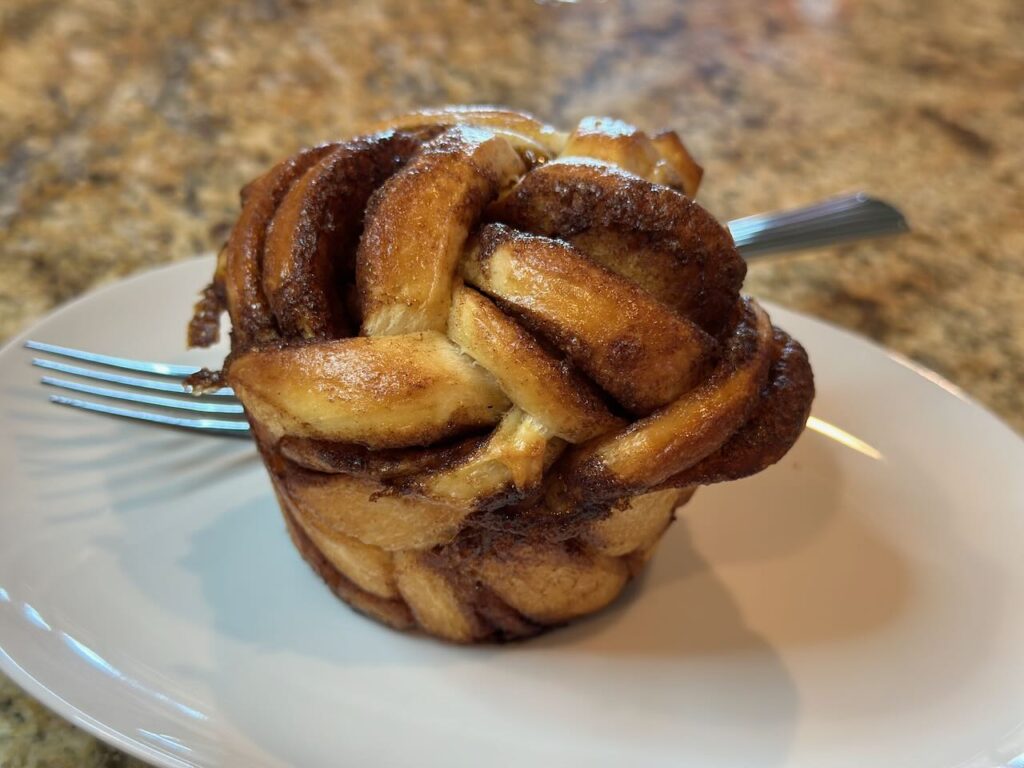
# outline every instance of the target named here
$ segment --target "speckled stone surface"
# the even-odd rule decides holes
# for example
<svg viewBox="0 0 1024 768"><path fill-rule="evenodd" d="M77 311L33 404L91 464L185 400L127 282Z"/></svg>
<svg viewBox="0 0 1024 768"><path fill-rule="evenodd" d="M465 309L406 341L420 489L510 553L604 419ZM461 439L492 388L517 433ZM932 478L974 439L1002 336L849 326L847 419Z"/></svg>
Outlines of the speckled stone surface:
<svg viewBox="0 0 1024 768"><path fill-rule="evenodd" d="M707 170L701 201L722 218L805 203L843 191L864 189L898 203L913 225L914 235L792 255L751 266L747 287L753 293L856 330L941 372L1017 428L1024 431L1024 9L1019 0L712 0L704 2L546 2L442 0L431 4L379 2L152 0L142 4L115 0L4 0L0 12L0 335L9 336L62 301L134 271L216 248L235 217L238 187L279 157L307 144L350 134L381 114L449 102L504 102L565 126L587 113L613 114L647 127L676 127ZM0 767L131 765L135 763L49 715L0 678Z"/></svg>

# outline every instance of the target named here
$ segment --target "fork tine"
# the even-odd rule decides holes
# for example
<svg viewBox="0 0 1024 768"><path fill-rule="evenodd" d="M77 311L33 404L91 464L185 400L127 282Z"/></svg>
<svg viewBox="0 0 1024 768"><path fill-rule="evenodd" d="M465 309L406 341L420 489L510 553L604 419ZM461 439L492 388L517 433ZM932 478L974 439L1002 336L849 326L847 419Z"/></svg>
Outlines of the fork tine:
<svg viewBox="0 0 1024 768"><path fill-rule="evenodd" d="M44 376L40 379L43 384L77 392L105 398L155 406L174 410L218 414L243 414L243 409L240 403L211 403L190 399L186 400L102 387L72 381L68 381L49 376Z"/></svg>
<svg viewBox="0 0 1024 768"><path fill-rule="evenodd" d="M201 418L185 418L113 406L52 394L50 401L57 404L97 413L146 422L193 431L237 437L250 437L249 425L244 421L236 421Z"/></svg>
<svg viewBox="0 0 1024 768"><path fill-rule="evenodd" d="M171 381L130 376L77 366L41 358L33 358L32 365L41 368L90 379L141 389L181 394L191 394L191 389L175 381ZM214 397L226 400L234 400L234 391L226 387L215 391L203 393L203 397Z"/></svg>
<svg viewBox="0 0 1024 768"><path fill-rule="evenodd" d="M196 372L198 368L191 366L169 364L149 361L144 361L99 354L51 344L29 340L24 343L26 348L51 354L115 368L177 378L183 378Z"/></svg>

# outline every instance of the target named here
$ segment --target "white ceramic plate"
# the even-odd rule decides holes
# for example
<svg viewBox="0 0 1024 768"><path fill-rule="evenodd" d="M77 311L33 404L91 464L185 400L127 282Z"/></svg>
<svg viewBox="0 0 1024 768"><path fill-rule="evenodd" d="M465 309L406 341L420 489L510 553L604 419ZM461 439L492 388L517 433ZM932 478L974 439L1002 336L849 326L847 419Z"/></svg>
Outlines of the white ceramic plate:
<svg viewBox="0 0 1024 768"><path fill-rule="evenodd" d="M201 438L69 411L49 405L18 339L0 353L0 648L0 667L55 711L117 746L160 765L303 766L687 766L928 767L1024 765L1024 471L1024 443L1005 426L939 378L838 329L775 307L772 317L807 346L819 388L811 427L781 464L749 480L701 490L666 538L647 577L610 611L527 644L463 649L389 631L354 614L334 599L293 551L252 445L227 438ZM184 327L194 295L213 269L210 258L153 271L104 289L55 312L25 337L131 356L201 364L223 354L183 353Z"/></svg>

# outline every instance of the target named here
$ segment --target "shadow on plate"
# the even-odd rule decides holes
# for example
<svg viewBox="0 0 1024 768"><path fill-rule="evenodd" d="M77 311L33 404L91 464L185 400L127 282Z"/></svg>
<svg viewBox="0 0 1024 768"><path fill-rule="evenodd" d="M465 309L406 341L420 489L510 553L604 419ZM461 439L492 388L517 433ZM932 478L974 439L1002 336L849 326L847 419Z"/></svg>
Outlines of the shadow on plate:
<svg viewBox="0 0 1024 768"><path fill-rule="evenodd" d="M882 629L906 608L912 587L911 572L900 554L853 510L843 507L844 480L834 454L813 434L802 437L799 450L778 467L737 483L701 488L688 505L679 510L677 521L666 535L647 571L609 611L538 640L538 647L581 646L587 653L671 656L695 654L721 654L762 648L766 641L751 628L751 621L769 631L773 645L780 648L843 641ZM738 593L749 604L742 608L735 603Z"/></svg>

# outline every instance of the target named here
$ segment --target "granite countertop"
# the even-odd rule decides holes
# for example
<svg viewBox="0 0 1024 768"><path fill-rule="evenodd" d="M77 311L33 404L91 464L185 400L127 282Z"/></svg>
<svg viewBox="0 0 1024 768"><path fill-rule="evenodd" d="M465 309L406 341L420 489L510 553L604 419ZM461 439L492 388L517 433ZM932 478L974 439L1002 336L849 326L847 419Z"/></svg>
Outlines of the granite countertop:
<svg viewBox="0 0 1024 768"><path fill-rule="evenodd" d="M137 270L215 249L234 220L240 186L278 158L303 145L349 134L382 114L454 101L510 104L567 127L586 114L612 114L649 127L675 127L707 170L700 200L722 219L813 201L843 191L864 189L899 204L915 232L899 238L794 254L751 265L748 291L860 332L942 373L1017 428L1024 431L1024 14L1019 0L800 0L692 2L554 2L441 0L428 10L402 1L335 4L310 0L152 0L142 5L120 0L6 0L0 13L0 336L6 338L59 303ZM0 677L0 766L109 766L134 763L60 721Z"/></svg>

